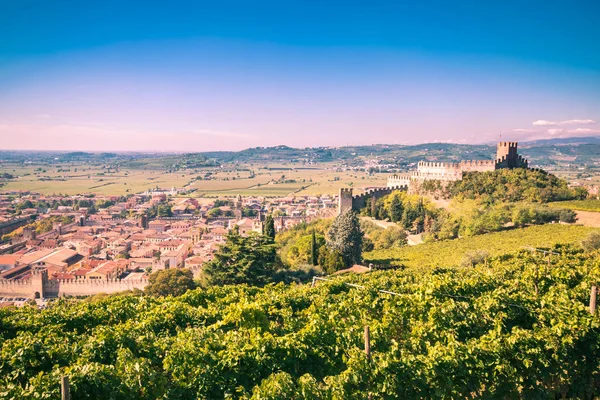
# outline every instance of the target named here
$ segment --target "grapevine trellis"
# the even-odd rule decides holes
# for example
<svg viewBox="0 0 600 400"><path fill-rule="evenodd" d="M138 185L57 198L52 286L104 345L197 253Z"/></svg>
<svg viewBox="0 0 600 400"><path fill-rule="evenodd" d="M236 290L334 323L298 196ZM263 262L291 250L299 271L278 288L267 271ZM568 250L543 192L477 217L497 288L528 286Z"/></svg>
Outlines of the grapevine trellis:
<svg viewBox="0 0 600 400"><path fill-rule="evenodd" d="M314 285L268 285L262 288L241 285L192 290L180 297L113 296L94 301L60 299L43 311L27 306L19 309L0 309L0 397L18 399L61 398L61 376L73 399L92 393L98 398L144 399L169 398L317 399L446 398L591 398L600 394L600 377L597 373L600 356L600 320L596 315L596 286L600 276L599 256L564 247L552 249L552 268L544 268L543 253L526 251L490 258L487 266L481 264L466 268L431 268L376 271L365 274L316 279ZM534 279L540 290L535 294Z"/></svg>

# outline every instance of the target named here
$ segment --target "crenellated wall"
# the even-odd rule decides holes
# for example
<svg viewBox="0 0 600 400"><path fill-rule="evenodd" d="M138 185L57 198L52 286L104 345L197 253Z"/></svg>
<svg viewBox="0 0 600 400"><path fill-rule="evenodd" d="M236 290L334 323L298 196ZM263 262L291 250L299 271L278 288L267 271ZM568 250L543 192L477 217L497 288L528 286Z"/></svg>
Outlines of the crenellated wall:
<svg viewBox="0 0 600 400"><path fill-rule="evenodd" d="M408 185L400 185L398 186L385 187L368 189L362 194L353 196L353 190L344 188L340 189L340 195L338 201L338 215L349 210L358 210L365 207L367 200L373 198L378 199L387 195L396 190L408 191Z"/></svg>
<svg viewBox="0 0 600 400"><path fill-rule="evenodd" d="M485 172L508 168L528 168L528 161L518 154L518 142L499 142L497 146L496 159L492 160L464 160L459 163L445 162L432 162L420 161L417 165L417 170L412 172L410 177L402 177L395 175L388 177L388 187L396 185L394 184L407 182L409 184L416 181L436 180L445 182L461 180L463 172Z"/></svg>
<svg viewBox="0 0 600 400"><path fill-rule="evenodd" d="M33 298L37 296L42 297L77 296L87 296L102 293L112 293L135 289L143 290L148 283L148 279L112 279L106 280L72 279L67 280L45 279L37 281L35 275L33 278L22 280L0 280L0 296L5 297L22 297Z"/></svg>
<svg viewBox="0 0 600 400"><path fill-rule="evenodd" d="M18 297L33 298L35 291L31 279L23 280L6 280L0 279L0 297Z"/></svg>
<svg viewBox="0 0 600 400"><path fill-rule="evenodd" d="M45 282L44 287L45 297L56 297L68 295L71 296L86 296L101 293L114 293L129 290L138 289L143 290L148 283L148 279L110 279L106 280L102 279L95 280L85 279L80 279L58 280L53 279Z"/></svg>
<svg viewBox="0 0 600 400"><path fill-rule="evenodd" d="M340 188L339 196L338 201L338 215L343 213L349 210L353 209L353 189L349 188Z"/></svg>

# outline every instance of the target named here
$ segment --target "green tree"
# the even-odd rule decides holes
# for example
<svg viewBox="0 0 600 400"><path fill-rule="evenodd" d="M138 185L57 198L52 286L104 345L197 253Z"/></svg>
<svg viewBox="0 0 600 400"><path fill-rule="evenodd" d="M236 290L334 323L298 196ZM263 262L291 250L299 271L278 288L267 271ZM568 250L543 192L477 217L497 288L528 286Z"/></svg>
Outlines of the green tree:
<svg viewBox="0 0 600 400"><path fill-rule="evenodd" d="M315 266L318 265L318 251L315 231L313 228L311 238L311 246L310 261L311 265Z"/></svg>
<svg viewBox="0 0 600 400"><path fill-rule="evenodd" d="M362 243L364 234L361 229L357 215L354 211L348 210L335 218L328 233L328 246L333 250L337 251L342 257L345 266L349 266L356 264L360 264L362 260Z"/></svg>
<svg viewBox="0 0 600 400"><path fill-rule="evenodd" d="M160 217L169 217L173 216L171 207L168 205L162 205L158 207L157 211L157 215Z"/></svg>
<svg viewBox="0 0 600 400"><path fill-rule="evenodd" d="M192 272L188 269L168 269L158 271L150 275L148 285L145 290L146 293L153 296L166 296L170 295L174 296L178 296L195 287Z"/></svg>
<svg viewBox="0 0 600 400"><path fill-rule="evenodd" d="M394 193L391 200L390 205L390 218L392 222L397 222L401 220L403 215L403 209L401 200L399 196L395 195L395 193Z"/></svg>
<svg viewBox="0 0 600 400"><path fill-rule="evenodd" d="M206 264L204 269L209 285L246 284L260 286L270 282L274 273L280 264L276 251L277 246L271 237L254 233L250 233L248 237L241 236L238 231L231 230L227 236L226 241L216 253L214 259Z"/></svg>
<svg viewBox="0 0 600 400"><path fill-rule="evenodd" d="M269 214L265 219L265 221L263 227L263 235L267 236L273 239L274 239L276 234L275 229L274 221L273 217Z"/></svg>

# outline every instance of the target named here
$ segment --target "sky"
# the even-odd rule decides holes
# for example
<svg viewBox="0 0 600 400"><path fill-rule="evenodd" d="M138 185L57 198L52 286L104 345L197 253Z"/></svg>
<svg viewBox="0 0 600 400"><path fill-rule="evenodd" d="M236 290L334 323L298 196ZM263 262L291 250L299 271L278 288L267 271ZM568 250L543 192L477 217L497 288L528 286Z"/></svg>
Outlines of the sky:
<svg viewBox="0 0 600 400"><path fill-rule="evenodd" d="M248 147L284 145L296 147L423 143L427 142L486 143L498 140L522 141L559 137L600 136L600 4L597 0L381 1L294 0L280 1L156 1L0 0L0 149L95 151L186 151L240 150Z"/></svg>

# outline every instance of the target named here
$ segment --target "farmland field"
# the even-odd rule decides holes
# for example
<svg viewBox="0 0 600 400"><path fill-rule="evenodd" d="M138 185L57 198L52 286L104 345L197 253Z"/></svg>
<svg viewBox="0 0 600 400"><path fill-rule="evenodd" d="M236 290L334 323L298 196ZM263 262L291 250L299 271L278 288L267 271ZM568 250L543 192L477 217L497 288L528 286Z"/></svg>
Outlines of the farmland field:
<svg viewBox="0 0 600 400"><path fill-rule="evenodd" d="M369 174L362 172L336 170L335 164L327 163L317 164L307 167L300 164L274 164L270 165L242 164L227 165L223 167L209 167L179 170L173 172L160 164L138 161L126 167L112 168L106 166L81 163L37 164L26 166L19 164L3 164L0 171L12 174L17 177L7 181L1 190L26 190L48 194L63 194L70 195L87 193L119 195L138 193L153 188L168 188L175 187L193 190L196 197L234 196L239 194L245 196L271 196L335 194L343 187L353 187L360 191L363 187L386 186L387 174Z"/></svg>
<svg viewBox="0 0 600 400"><path fill-rule="evenodd" d="M577 244L596 229L576 225L546 224L548 225L535 226L451 240L433 242L415 246L408 246L395 249L377 250L364 254L365 262L410 266L411 267L448 266L459 265L466 254L481 249L485 250L492 256L516 251L524 247L549 247L557 243L570 243Z"/></svg>

